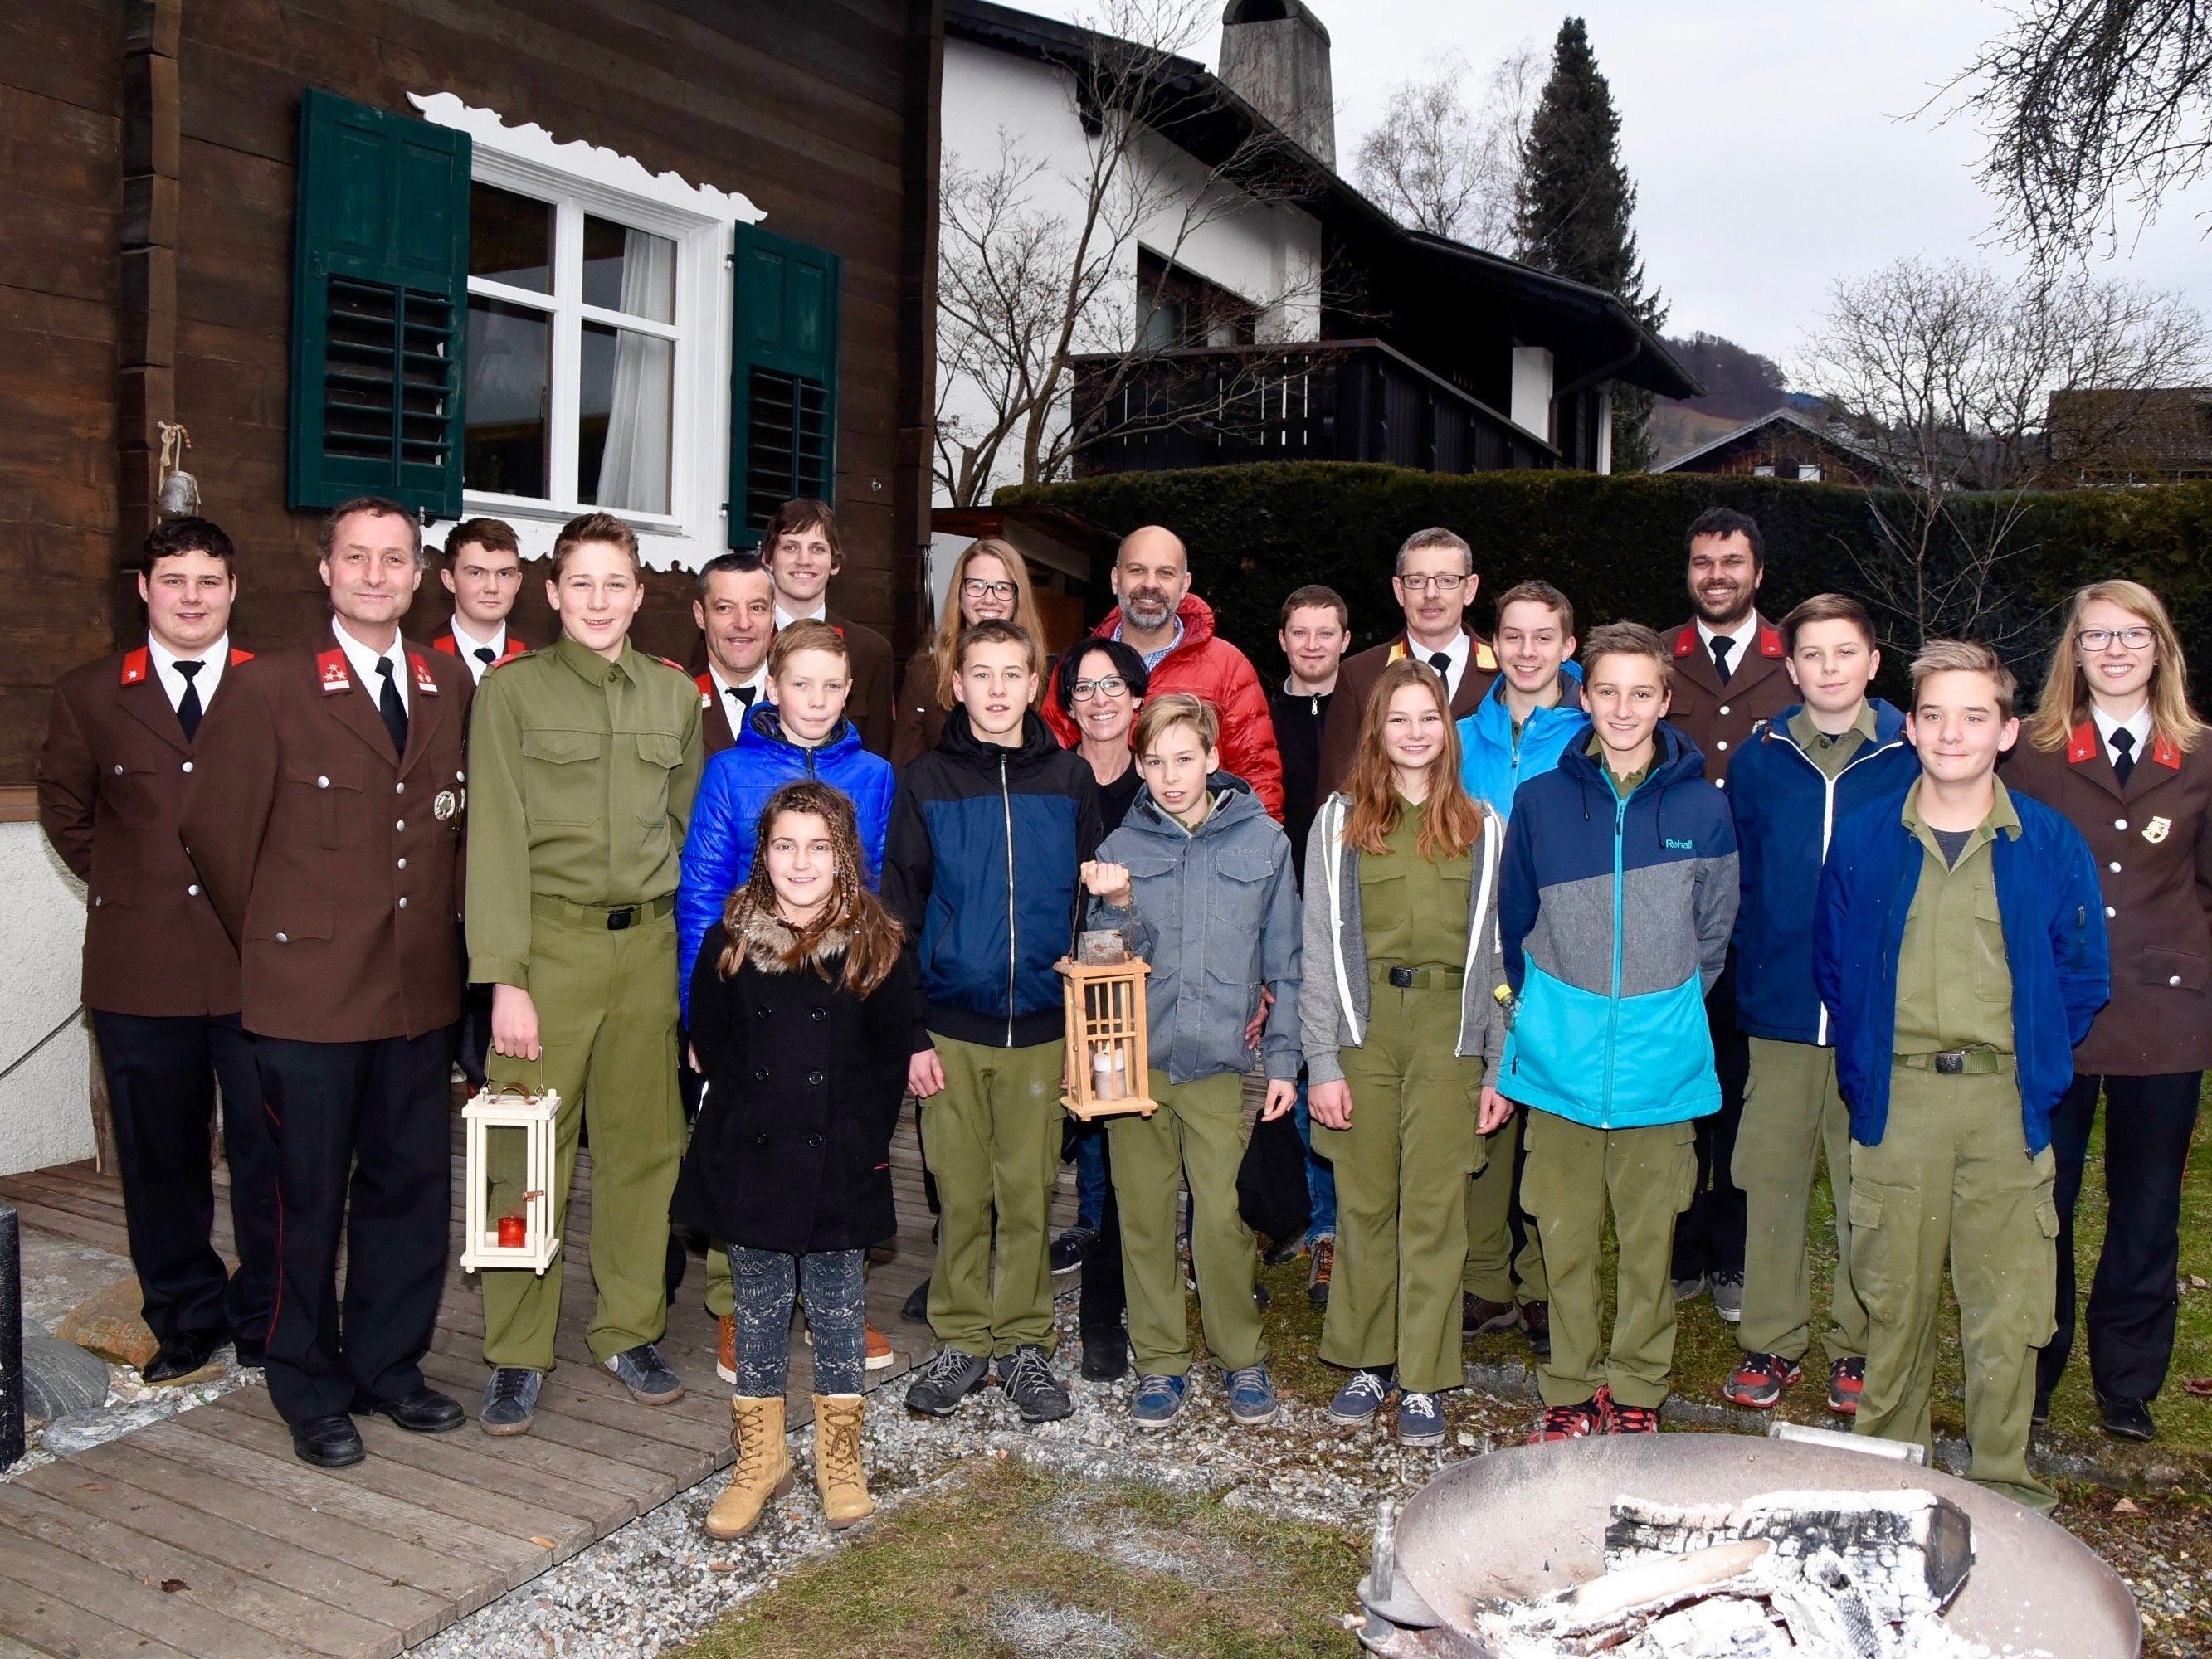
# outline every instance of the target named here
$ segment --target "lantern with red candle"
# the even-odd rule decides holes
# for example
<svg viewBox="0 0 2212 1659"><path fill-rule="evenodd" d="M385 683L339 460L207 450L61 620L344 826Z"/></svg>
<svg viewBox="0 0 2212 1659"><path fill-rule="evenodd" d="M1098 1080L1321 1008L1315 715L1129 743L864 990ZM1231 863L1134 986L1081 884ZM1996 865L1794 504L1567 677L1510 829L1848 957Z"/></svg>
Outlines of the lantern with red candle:
<svg viewBox="0 0 2212 1659"><path fill-rule="evenodd" d="M549 1091L535 1095L511 1085L495 1089L487 1085L465 1103L465 1214L461 1264L465 1271L520 1267L543 1274L561 1246L554 1230L552 1195L558 1092Z"/></svg>

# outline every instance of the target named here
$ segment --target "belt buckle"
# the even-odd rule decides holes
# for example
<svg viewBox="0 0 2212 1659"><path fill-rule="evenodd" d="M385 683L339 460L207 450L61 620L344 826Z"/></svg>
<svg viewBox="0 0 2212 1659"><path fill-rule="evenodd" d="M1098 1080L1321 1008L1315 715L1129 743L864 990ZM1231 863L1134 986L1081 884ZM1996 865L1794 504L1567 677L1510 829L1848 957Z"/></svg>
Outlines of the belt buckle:
<svg viewBox="0 0 2212 1659"><path fill-rule="evenodd" d="M632 926L636 917L637 906L623 906L609 910L606 914L606 925L609 930L623 930Z"/></svg>
<svg viewBox="0 0 2212 1659"><path fill-rule="evenodd" d="M1938 1052L1934 1057L1934 1067L1936 1073L1946 1075L1959 1075L1964 1073L1966 1051L1963 1049Z"/></svg>
<svg viewBox="0 0 2212 1659"><path fill-rule="evenodd" d="M1391 986L1397 988L1412 988L1415 981L1415 970L1409 967L1394 966L1389 969L1389 979Z"/></svg>

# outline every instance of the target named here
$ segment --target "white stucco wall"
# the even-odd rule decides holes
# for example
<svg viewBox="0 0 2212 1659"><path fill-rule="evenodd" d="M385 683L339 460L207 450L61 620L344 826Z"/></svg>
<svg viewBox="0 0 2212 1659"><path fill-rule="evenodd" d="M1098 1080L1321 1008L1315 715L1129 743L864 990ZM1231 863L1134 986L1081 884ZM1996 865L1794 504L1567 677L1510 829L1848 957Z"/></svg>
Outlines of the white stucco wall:
<svg viewBox="0 0 2212 1659"><path fill-rule="evenodd" d="M1511 352L1510 405L1507 416L1518 426L1549 441L1550 405L1554 383L1554 356L1547 348L1516 345Z"/></svg>
<svg viewBox="0 0 2212 1659"><path fill-rule="evenodd" d="M1296 341L1318 338L1321 232L1318 222L1296 207L1249 200L1197 202L1207 179L1205 167L1174 145L1153 138L1139 151L1164 193L1163 205L1115 252L1115 279L1101 298L1101 315L1117 331L1135 326L1135 272L1139 244L1268 310L1259 326L1262 339ZM1042 164L1027 186L1028 206L1079 226L1090 166L1090 143L1077 116L1069 77L1050 66L961 39L945 41L941 112L944 169L988 173L999 169L1003 146ZM939 408L946 416L975 422L990 412L981 390L954 375L941 389ZM993 486L1018 481L1018 451L1001 463Z"/></svg>
<svg viewBox="0 0 2212 1659"><path fill-rule="evenodd" d="M84 889L54 855L35 823L0 823L0 915L8 917L8 939L0 951L0 1068L15 1061L61 1025L62 1029L0 1081L0 1176L89 1158L94 1149L88 1088L89 1045L78 1006L84 914Z"/></svg>

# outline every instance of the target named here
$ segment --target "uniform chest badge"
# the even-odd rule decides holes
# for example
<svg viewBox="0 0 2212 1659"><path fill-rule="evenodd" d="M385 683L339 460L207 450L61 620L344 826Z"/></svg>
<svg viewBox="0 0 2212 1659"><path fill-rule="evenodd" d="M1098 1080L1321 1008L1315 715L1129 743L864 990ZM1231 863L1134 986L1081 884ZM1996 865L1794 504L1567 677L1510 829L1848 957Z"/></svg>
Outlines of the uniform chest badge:
<svg viewBox="0 0 2212 1659"><path fill-rule="evenodd" d="M434 817L441 823L450 821L459 809L459 798L453 790L441 790L435 795L433 804Z"/></svg>
<svg viewBox="0 0 2212 1659"><path fill-rule="evenodd" d="M2153 844L2162 843L2168 836L2171 828L2170 818L2160 815L2150 819L2142 831L2142 838L2148 842Z"/></svg>

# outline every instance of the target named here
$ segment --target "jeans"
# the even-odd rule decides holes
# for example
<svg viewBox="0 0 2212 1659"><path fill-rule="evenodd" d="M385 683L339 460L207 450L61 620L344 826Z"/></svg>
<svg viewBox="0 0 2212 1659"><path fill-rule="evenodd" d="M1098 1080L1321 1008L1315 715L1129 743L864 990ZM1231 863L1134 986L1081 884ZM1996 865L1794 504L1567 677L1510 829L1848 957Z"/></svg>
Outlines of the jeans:
<svg viewBox="0 0 2212 1659"><path fill-rule="evenodd" d="M1103 1123L1094 1122L1079 1125L1074 1133L1074 1159L1077 1181L1078 1213L1076 1224L1096 1233L1101 1227L1109 1184Z"/></svg>
<svg viewBox="0 0 2212 1659"><path fill-rule="evenodd" d="M1306 1079L1301 1075L1293 1112L1297 1132L1306 1148L1306 1173L1310 1209L1307 1237L1334 1237L1336 1230L1336 1184L1334 1164L1314 1152L1311 1120L1308 1104Z"/></svg>

